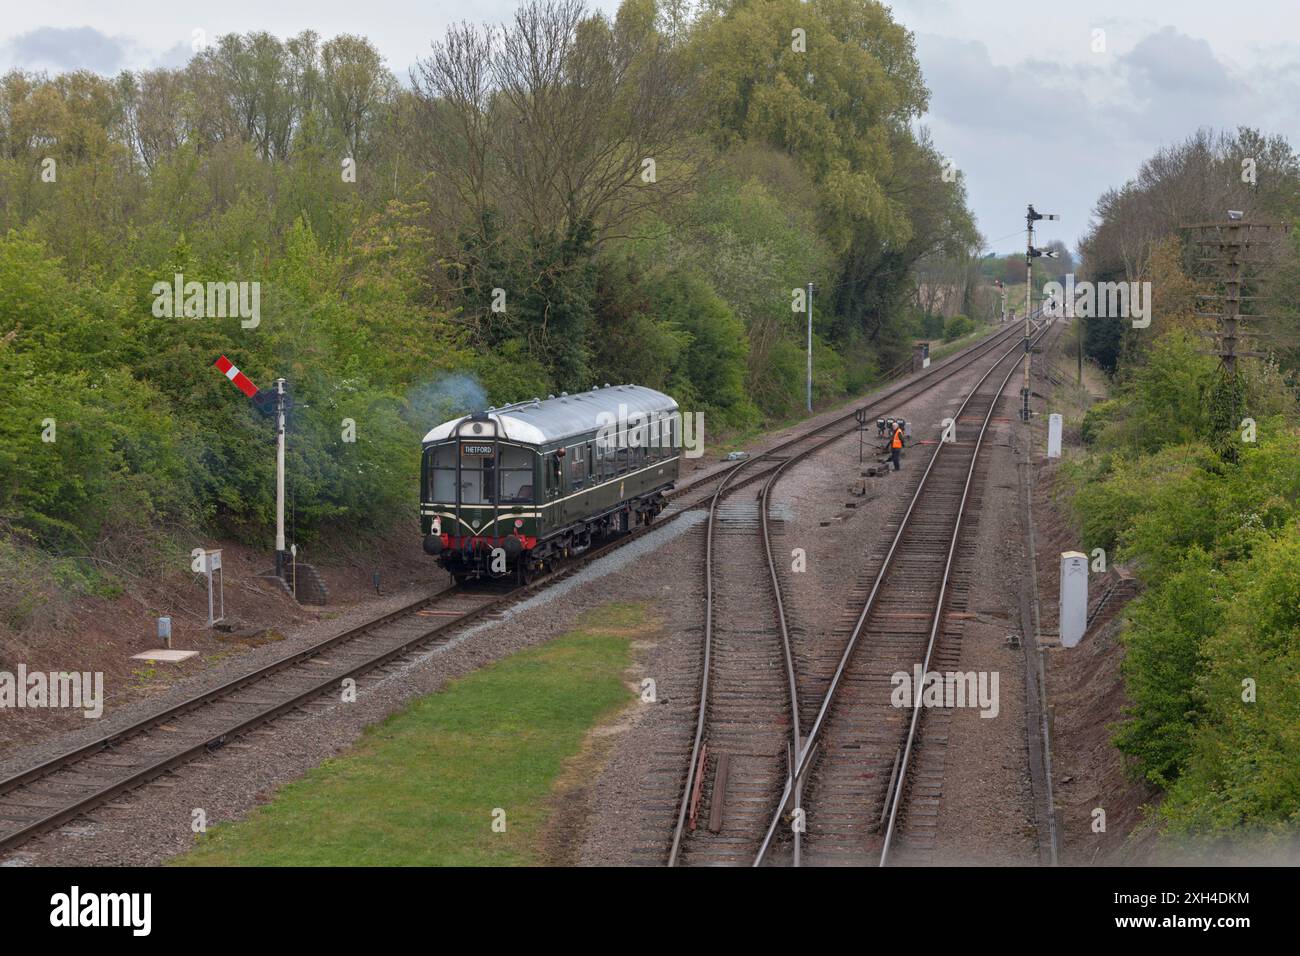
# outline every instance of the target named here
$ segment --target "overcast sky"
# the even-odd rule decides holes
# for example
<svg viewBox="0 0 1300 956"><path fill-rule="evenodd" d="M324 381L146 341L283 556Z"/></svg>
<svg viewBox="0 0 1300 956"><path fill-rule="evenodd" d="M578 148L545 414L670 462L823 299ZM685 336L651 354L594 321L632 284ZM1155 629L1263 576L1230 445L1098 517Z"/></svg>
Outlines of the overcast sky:
<svg viewBox="0 0 1300 956"><path fill-rule="evenodd" d="M1045 0L900 0L892 5L896 18L913 31L932 101L926 121L938 146L964 172L971 205L992 248L1003 252L1022 247L1024 205L1063 215L1062 223L1047 225L1040 237L1063 239L1073 247L1100 192L1129 178L1149 154L1203 126L1254 125L1300 143L1300 0L1078 0L1070 5ZM63 0L55 6L0 0L0 68L63 70L86 68L105 73L186 62L196 29L209 36L264 29L284 38L308 27L324 37L346 32L368 36L400 78L450 21L501 21L516 7L510 0L452 3L445 0L286 0L237 0L200 4L171 0ZM595 0L593 5L612 12L618 0ZM1104 31L1104 52L1095 52L1096 31Z"/></svg>

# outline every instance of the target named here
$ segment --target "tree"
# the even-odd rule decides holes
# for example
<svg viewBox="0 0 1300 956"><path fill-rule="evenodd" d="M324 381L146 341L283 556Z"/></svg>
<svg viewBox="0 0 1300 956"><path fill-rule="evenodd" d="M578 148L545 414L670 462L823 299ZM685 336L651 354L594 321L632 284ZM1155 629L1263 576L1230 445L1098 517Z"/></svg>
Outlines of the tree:
<svg viewBox="0 0 1300 956"><path fill-rule="evenodd" d="M359 158L367 152L371 132L375 126L378 112L393 96L395 81L383 65L383 61L375 47L365 38L344 34L323 43L320 52L320 82L322 103L329 124L341 134L350 157Z"/></svg>
<svg viewBox="0 0 1300 956"><path fill-rule="evenodd" d="M531 0L516 11L512 24L500 31L464 24L451 28L411 77L425 112L431 172L451 185L451 195L434 197L453 204L450 214L475 229L491 208L528 236L551 241L590 227L596 246L641 214L685 192L690 184L684 128L687 118L682 60L654 27L653 5L645 0L624 2L612 24L600 14L588 14L581 0Z"/></svg>

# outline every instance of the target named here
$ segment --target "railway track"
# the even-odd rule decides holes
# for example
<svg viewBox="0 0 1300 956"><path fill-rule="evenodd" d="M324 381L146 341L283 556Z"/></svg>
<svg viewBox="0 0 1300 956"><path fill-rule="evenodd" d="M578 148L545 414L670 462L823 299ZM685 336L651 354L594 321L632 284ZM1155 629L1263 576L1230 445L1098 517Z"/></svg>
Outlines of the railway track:
<svg viewBox="0 0 1300 956"><path fill-rule="evenodd" d="M826 436L811 434L753 462L759 473L740 480L741 468L729 472L711 500L704 530L705 607L699 700L684 786L680 786L675 824L668 857L668 865L761 862L774 841L775 822L765 831L754 826L757 813L780 820L791 803L791 790L801 791L806 774L802 769L818 749L824 714L802 720L792 629L787 618L772 540L774 520L770 494L788 467L845 436L842 430ZM1022 354L1019 344L1001 352L1002 336L978 357L995 350L998 357L966 399L957 419L980 412L985 428L995 400L987 397L987 414L973 403L982 383L1011 356ZM722 502L727 490L760 479L764 481L756 506L737 523L734 506L729 513ZM913 499L913 507L937 462L956 477L962 473L963 461L937 446ZM792 801L801 825L792 828L788 846L791 862L798 866L803 860L805 837L801 801ZM919 520L912 535L918 544L935 541L939 528L923 529ZM936 521L950 520L954 502L936 500ZM721 542L738 535L750 540L726 550L726 561L720 561ZM868 405L869 412L901 399L893 395ZM832 698L841 674L825 676ZM857 634L850 632L845 657L851 657ZM820 853L823 833L809 843ZM978 441L972 443L969 461L972 465ZM701 827L706 809L709 824Z"/></svg>
<svg viewBox="0 0 1300 956"><path fill-rule="evenodd" d="M955 441L936 444L916 489L896 522L887 547L876 558L869 584L857 588L862 603L808 723L808 735L797 755L754 863L761 864L776 844L787 807L807 831L803 836L808 861L823 864L890 863L905 816L902 810L909 796L916 799L914 847L922 856L932 848L944 772L947 710L938 709L929 725L931 745L918 757L920 730L927 711L921 704L922 681L911 686L911 707L899 708L892 702L892 675L955 668L960 659L961 615L966 605L966 588L955 573L977 483L976 465L998 402L1019 365L1020 350L1013 348L995 361L974 386L955 415Z"/></svg>
<svg viewBox="0 0 1300 956"><path fill-rule="evenodd" d="M781 669L782 644L770 626L773 616L785 620L774 590L751 587L767 573L762 552L743 543L757 532L767 535L770 516L766 507L756 507L753 500L724 498L730 484L743 470L735 469L719 484L711 500L705 528L705 592L706 600L702 696L710 703L698 713L690 768L669 858L670 865L734 865L746 863L766 824L771 784L787 764L787 727L791 726L793 674ZM715 750L707 824L697 825L706 774L710 761L709 746ZM716 793L729 793L728 818L723 826L723 802ZM728 664L715 672L710 661L715 653ZM740 546L724 547L723 538L739 538ZM727 561L714 560L725 549ZM708 747L704 744L707 711ZM683 843L688 829L693 837Z"/></svg>
<svg viewBox="0 0 1300 956"><path fill-rule="evenodd" d="M506 591L450 589L428 595L394 611L155 712L138 721L0 779L0 854L58 827L205 754L213 752L239 736L342 689L342 682L398 662L414 651L448 640L462 627L500 613L509 604L553 584L645 533L647 529L623 536L574 560L531 585ZM852 411L783 442L763 455L685 482L670 497L670 508L658 525L764 478L774 480L781 468L781 454L811 442L815 448L837 439L856 425ZM885 389L873 397L871 406L883 406L927 390L950 374L979 360L1014 334L1011 328L985 339L918 376Z"/></svg>
<svg viewBox="0 0 1300 956"><path fill-rule="evenodd" d="M922 662L922 672L955 670L960 663L961 615L966 609L966 588L953 574L961 532L973 530L965 509L974 486L976 456L995 403L991 395L976 393L967 399L957 417L958 441L935 454L905 515L894 524L890 550L876 557L878 567L870 588L858 588L863 610L848 630L847 641L860 644L850 654L838 685L818 706L824 722L818 729L819 756L807 775L805 810L810 863L862 865L876 855L883 864L889 847L877 848L883 830L885 845L891 842L901 800L899 785L906 783L925 807L924 824L913 842L922 853L934 846L933 824L942 790L948 710L898 709L891 700L893 674L912 674L915 663ZM924 712L928 736L923 766L912 767L919 719Z"/></svg>

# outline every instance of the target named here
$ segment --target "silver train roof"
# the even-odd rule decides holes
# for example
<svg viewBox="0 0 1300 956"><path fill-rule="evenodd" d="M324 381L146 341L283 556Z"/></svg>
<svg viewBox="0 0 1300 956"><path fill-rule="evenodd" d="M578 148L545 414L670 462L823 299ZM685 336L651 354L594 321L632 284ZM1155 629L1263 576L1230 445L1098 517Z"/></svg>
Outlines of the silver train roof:
<svg viewBox="0 0 1300 956"><path fill-rule="evenodd" d="M542 445L593 431L605 424L634 416L669 415L678 409L677 402L657 390L635 385L618 385L599 388L584 392L522 403L486 411L486 420L473 421L471 416L463 416L436 426L424 436L423 443L437 442L448 438L459 423L468 423L459 431L462 438L500 438L527 444Z"/></svg>

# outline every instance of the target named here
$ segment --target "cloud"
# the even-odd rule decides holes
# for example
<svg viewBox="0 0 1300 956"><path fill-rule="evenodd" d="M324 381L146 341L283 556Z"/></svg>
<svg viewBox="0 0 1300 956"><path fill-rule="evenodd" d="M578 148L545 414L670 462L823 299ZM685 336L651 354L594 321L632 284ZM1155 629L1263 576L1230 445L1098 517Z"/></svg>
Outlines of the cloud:
<svg viewBox="0 0 1300 956"><path fill-rule="evenodd" d="M14 66L31 70L72 71L84 69L110 75L127 64L129 43L121 38L111 37L93 28L84 26L72 28L40 27L10 39L2 47L5 59Z"/></svg>
<svg viewBox="0 0 1300 956"><path fill-rule="evenodd" d="M1241 91L1243 85L1232 78L1224 64L1217 58L1208 42L1179 32L1169 25L1139 41L1131 51L1118 57L1119 67L1126 71L1133 94L1146 98L1165 96L1175 93L1217 97L1229 96Z"/></svg>
<svg viewBox="0 0 1300 956"><path fill-rule="evenodd" d="M1011 66L995 65L984 42L927 34L918 34L917 47L927 84L932 91L930 114L963 126L982 128L992 132L1022 132L1060 122L1063 114L1076 114L1088 106L1080 86L1078 73L1073 67L1064 73L1058 64L1031 60Z"/></svg>
<svg viewBox="0 0 1300 956"><path fill-rule="evenodd" d="M1207 40L1186 35L1169 26L1145 36L1127 53L1117 57L1116 71L1127 97L1122 109L1113 111L1116 118L1127 123L1130 133L1158 147L1184 138L1200 127L1232 129L1243 125L1260 127L1266 132L1289 131L1290 121L1280 128L1276 124L1279 117L1276 102L1294 102L1296 87L1294 72L1289 83L1269 84L1258 66L1249 70L1238 69L1218 56ZM1274 75L1286 77L1287 66L1282 64Z"/></svg>
<svg viewBox="0 0 1300 956"><path fill-rule="evenodd" d="M1229 130L1244 125L1296 138L1294 104L1300 97L1300 46L1274 46L1243 69L1217 54L1211 43L1167 26L1147 29L1127 51L1073 60L1030 58L1003 65L995 63L985 42L954 36L917 32L917 50L932 97L925 123L932 128L938 149L953 157L967 178L968 198L990 240L1012 231L1026 201L1063 214L1059 236L1079 235L1086 227L1094 203L1101 192L1134 176L1141 162L1163 147L1182 140L1203 126Z"/></svg>

